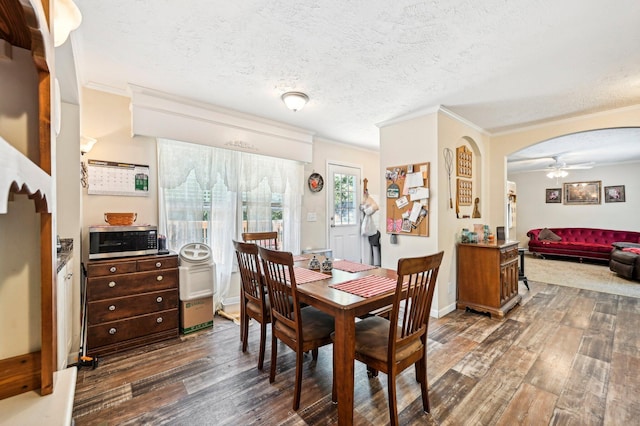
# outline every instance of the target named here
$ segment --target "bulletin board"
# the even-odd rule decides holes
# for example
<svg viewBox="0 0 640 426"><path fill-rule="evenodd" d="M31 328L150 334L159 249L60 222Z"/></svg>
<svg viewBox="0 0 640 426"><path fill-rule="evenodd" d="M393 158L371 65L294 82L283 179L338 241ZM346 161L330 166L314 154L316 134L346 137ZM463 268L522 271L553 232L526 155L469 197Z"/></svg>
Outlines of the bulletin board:
<svg viewBox="0 0 640 426"><path fill-rule="evenodd" d="M386 233L394 234L420 236L429 236L429 183L430 163L426 162L394 167L388 167L385 174L386 186Z"/></svg>

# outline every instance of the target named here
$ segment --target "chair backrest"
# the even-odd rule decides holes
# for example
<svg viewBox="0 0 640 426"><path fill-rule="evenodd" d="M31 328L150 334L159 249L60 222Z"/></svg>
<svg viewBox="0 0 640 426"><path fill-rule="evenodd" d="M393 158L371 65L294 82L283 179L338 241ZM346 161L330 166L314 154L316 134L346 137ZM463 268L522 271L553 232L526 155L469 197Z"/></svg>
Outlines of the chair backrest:
<svg viewBox="0 0 640 426"><path fill-rule="evenodd" d="M260 262L258 255L258 247L256 244L239 242L234 240L233 242L235 249L240 273L241 281L245 295L250 300L257 304L262 305L265 292L265 286L261 269Z"/></svg>
<svg viewBox="0 0 640 426"><path fill-rule="evenodd" d="M278 250L277 231L271 232L250 232L242 233L242 237L245 242L251 242L263 247L270 248L268 249Z"/></svg>
<svg viewBox="0 0 640 426"><path fill-rule="evenodd" d="M278 322L294 331L297 337L297 341L300 342L302 332L298 320L300 317L300 307L298 302L297 289L293 267L293 257L292 253L273 250L259 246L258 249L262 264L269 295L271 307L272 320L274 327L278 327L277 322Z"/></svg>
<svg viewBox="0 0 640 426"><path fill-rule="evenodd" d="M411 344L424 336L423 343L426 343L426 337L431 306L438 273L444 252L441 251L432 255L421 257L399 259L397 272L398 278L395 298L390 320L392 325L397 323L397 327L390 327L388 360L396 353L397 349ZM400 307L404 300L404 310L400 313Z"/></svg>

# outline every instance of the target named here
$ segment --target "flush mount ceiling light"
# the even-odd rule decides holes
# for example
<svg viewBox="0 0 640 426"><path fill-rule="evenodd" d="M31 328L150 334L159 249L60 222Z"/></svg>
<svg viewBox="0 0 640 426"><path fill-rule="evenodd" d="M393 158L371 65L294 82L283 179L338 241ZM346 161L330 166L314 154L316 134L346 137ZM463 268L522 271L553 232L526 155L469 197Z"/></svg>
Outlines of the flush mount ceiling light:
<svg viewBox="0 0 640 426"><path fill-rule="evenodd" d="M309 100L309 98L305 93L292 91L293 92L288 92L284 93L281 97L286 106L291 110L295 112L302 109L306 104Z"/></svg>

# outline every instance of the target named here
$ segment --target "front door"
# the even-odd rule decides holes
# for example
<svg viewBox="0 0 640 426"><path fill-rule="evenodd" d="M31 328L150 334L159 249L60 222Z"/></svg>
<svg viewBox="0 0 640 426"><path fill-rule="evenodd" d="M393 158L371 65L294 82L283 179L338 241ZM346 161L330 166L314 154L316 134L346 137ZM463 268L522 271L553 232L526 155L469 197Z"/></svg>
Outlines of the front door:
<svg viewBox="0 0 640 426"><path fill-rule="evenodd" d="M360 186L361 168L330 163L328 171L329 177L329 199L328 203L329 211L329 244L335 258L343 259L357 262L361 262L361 242L360 227L362 214L359 208L360 202Z"/></svg>

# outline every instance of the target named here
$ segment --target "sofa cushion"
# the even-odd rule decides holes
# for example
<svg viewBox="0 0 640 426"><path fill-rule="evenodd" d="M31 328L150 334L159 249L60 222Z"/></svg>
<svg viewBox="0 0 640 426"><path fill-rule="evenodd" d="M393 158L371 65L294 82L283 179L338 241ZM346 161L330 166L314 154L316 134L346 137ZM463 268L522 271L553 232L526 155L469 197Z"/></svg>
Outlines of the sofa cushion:
<svg viewBox="0 0 640 426"><path fill-rule="evenodd" d="M562 238L552 231L547 228L545 228L540 231L538 238L541 240L557 241L561 241L563 239Z"/></svg>

